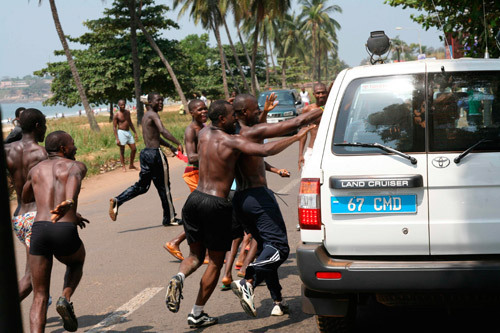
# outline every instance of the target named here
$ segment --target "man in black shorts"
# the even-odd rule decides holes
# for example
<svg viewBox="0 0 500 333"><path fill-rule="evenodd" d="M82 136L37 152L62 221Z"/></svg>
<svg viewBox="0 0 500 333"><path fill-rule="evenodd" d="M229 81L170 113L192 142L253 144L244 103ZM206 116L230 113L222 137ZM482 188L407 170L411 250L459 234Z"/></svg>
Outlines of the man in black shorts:
<svg viewBox="0 0 500 333"><path fill-rule="evenodd" d="M212 325L217 323L217 318L210 317L202 311L217 283L225 254L231 247L232 204L228 197L235 173L235 166L237 158L242 152L249 155L267 156L276 154L305 135L309 129L303 129L296 135L287 138L262 145L250 141L238 135L229 135L235 132L235 119L232 105L225 101L216 101L211 104L207 115L212 121L211 125L204 128L199 132L198 143L199 181L197 189L190 194L183 208L182 212L186 234L190 250L189 256L182 261L179 273L172 278L167 286L166 303L169 310L176 313L179 309L184 279L201 266L207 249L209 257L209 263L200 283L200 287L194 307L188 317L188 324L192 327L199 327Z"/></svg>
<svg viewBox="0 0 500 333"><path fill-rule="evenodd" d="M29 202L35 199L37 207L37 213L32 228L29 262L32 274L34 297L30 315L30 332L43 332L45 328L47 305L49 294L51 272L54 255L57 260L66 265L66 271L62 295L57 302L56 309L63 319L64 329L72 332L77 330L78 324L70 299L80 281L85 257L85 248L78 234L77 227L83 228L88 221L76 212L78 197L82 181L87 171L86 166L81 162L75 161L76 148L70 135L62 131L57 131L49 134L45 141L45 148L48 154L48 159L39 163L29 171L22 195L23 201Z"/></svg>

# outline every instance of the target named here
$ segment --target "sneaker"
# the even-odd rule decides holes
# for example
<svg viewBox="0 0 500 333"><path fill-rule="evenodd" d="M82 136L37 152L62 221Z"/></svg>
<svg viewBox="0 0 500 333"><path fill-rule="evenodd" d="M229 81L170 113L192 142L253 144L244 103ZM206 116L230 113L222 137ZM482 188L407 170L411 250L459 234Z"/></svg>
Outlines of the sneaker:
<svg viewBox="0 0 500 333"><path fill-rule="evenodd" d="M287 313L288 313L289 309L288 305L283 301L279 302L274 302L274 306L271 312L271 316L282 316Z"/></svg>
<svg viewBox="0 0 500 333"><path fill-rule="evenodd" d="M180 306L180 302L183 297L182 294L182 290L183 284L181 279L178 275L174 275L168 284L166 293L165 300L167 307L170 311L175 313L178 312Z"/></svg>
<svg viewBox="0 0 500 333"><path fill-rule="evenodd" d="M245 312L249 315L255 317L257 316L257 314L254 303L254 293L252 285L244 279L231 282L231 288L234 294L240 299L240 303Z"/></svg>
<svg viewBox="0 0 500 333"><path fill-rule="evenodd" d="M170 221L170 225L175 226L182 225L183 223L183 221L182 220L178 218L175 218Z"/></svg>
<svg viewBox="0 0 500 333"><path fill-rule="evenodd" d="M196 328L209 326L214 325L218 323L218 318L214 317L211 317L207 314L203 312L198 316L194 316L194 314L190 313L187 320L190 327L191 328Z"/></svg>
<svg viewBox="0 0 500 333"><path fill-rule="evenodd" d="M116 221L118 213L118 201L115 199L117 198L111 198L110 201L109 211L109 215L112 220L112 221Z"/></svg>
<svg viewBox="0 0 500 333"><path fill-rule="evenodd" d="M72 303L68 302L65 297L60 297L57 302L56 309L63 321L63 325L64 329L70 332L75 332L78 328L78 324L77 319L75 315Z"/></svg>

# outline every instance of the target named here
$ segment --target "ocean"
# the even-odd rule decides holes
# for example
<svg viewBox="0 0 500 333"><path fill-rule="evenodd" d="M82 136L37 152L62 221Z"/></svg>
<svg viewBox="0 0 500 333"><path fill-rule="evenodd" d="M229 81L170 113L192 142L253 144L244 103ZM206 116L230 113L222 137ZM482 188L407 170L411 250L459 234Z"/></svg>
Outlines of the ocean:
<svg viewBox="0 0 500 333"><path fill-rule="evenodd" d="M77 105L71 108L59 105L55 106L43 106L41 101L35 101L37 102L14 103L6 103L0 104L2 116L2 123L6 123L10 119L15 119L15 110L20 107L31 108L35 108L41 111L47 118L60 117L64 114L64 116L75 116L79 114L79 110L82 110L82 114L85 114L83 106L79 106ZM109 105L101 105L97 106L93 106L92 109L98 112L109 112Z"/></svg>

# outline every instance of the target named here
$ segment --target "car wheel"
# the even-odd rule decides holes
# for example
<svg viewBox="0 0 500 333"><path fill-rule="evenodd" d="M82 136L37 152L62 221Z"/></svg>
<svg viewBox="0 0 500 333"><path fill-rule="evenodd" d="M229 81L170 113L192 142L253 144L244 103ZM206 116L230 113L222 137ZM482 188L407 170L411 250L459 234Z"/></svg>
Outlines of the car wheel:
<svg viewBox="0 0 500 333"><path fill-rule="evenodd" d="M329 316L317 315L316 319L319 332L324 333L351 332L354 330L356 314L357 304L355 300L351 299L349 302L349 307L346 316Z"/></svg>

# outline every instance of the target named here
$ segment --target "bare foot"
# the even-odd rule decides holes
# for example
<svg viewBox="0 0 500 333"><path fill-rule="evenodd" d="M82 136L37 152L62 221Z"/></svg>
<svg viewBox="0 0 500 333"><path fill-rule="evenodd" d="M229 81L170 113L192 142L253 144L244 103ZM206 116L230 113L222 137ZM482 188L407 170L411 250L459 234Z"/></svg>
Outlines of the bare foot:
<svg viewBox="0 0 500 333"><path fill-rule="evenodd" d="M130 164L129 169L133 169L136 170L138 169L134 166L136 165L131 165Z"/></svg>
<svg viewBox="0 0 500 333"><path fill-rule="evenodd" d="M123 166L122 167L123 172L126 172L126 168L127 167Z"/></svg>

